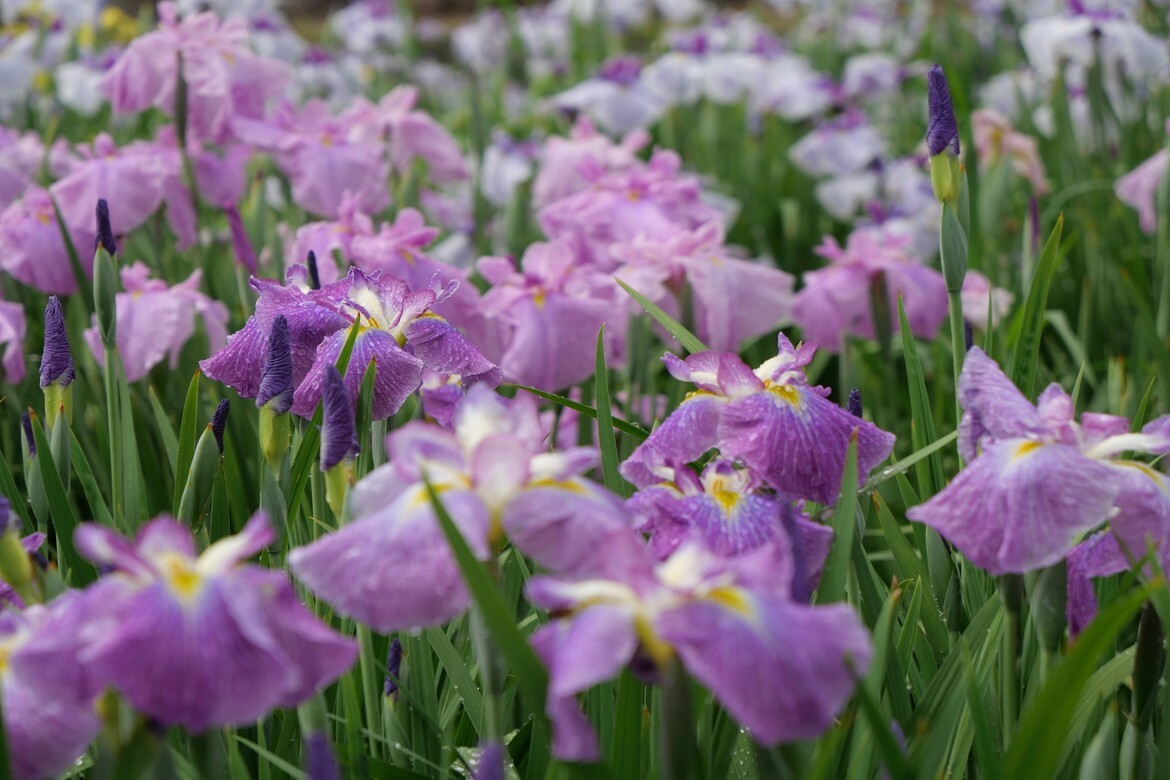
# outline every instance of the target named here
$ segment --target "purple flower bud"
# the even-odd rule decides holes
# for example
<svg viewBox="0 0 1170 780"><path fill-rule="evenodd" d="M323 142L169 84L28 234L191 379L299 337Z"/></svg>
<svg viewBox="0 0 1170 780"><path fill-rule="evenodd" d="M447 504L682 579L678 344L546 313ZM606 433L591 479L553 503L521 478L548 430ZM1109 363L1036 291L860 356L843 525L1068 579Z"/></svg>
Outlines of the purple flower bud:
<svg viewBox="0 0 1170 780"><path fill-rule="evenodd" d="M45 311L45 333L41 364L40 387L44 389L55 383L64 389L74 381L75 375L64 318L59 299L55 296L50 296Z"/></svg>
<svg viewBox="0 0 1170 780"><path fill-rule="evenodd" d="M219 402L213 415L211 426L217 445L221 457L224 451L224 434L230 405L228 399L224 399Z"/></svg>
<svg viewBox="0 0 1170 780"><path fill-rule="evenodd" d="M965 350L968 351L973 347L973 329L971 323L964 319L964 336Z"/></svg>
<svg viewBox="0 0 1170 780"><path fill-rule="evenodd" d="M847 411L855 417L861 419L863 416L863 408L861 394L859 388L854 388L850 390L847 402Z"/></svg>
<svg viewBox="0 0 1170 780"><path fill-rule="evenodd" d="M321 732L317 732L307 736L304 741L304 765L305 773L309 780L338 780L339 776L338 768L329 739L328 734Z"/></svg>
<svg viewBox="0 0 1170 780"><path fill-rule="evenodd" d="M313 250L309 250L306 260L310 288L318 291L321 287L316 255Z"/></svg>
<svg viewBox="0 0 1170 780"><path fill-rule="evenodd" d="M224 209L230 231L232 247L237 261L247 269L249 273L255 274L257 270L257 258L240 216L238 209L233 205L228 204Z"/></svg>
<svg viewBox="0 0 1170 780"><path fill-rule="evenodd" d="M98 200L96 208L97 236L95 243L95 248L98 246L105 248L108 253L112 255L116 252L116 246L111 225L108 204L104 198Z"/></svg>
<svg viewBox="0 0 1170 780"><path fill-rule="evenodd" d="M325 371L322 391L323 417L320 458L322 471L327 471L340 463L356 449L356 435L354 411L350 397L343 380L335 366L329 365Z"/></svg>
<svg viewBox="0 0 1170 780"><path fill-rule="evenodd" d="M20 521L19 517L11 513L11 508L10 503L6 497L0 495L0 536L8 531L12 526L18 535L20 531Z"/></svg>
<svg viewBox="0 0 1170 780"><path fill-rule="evenodd" d="M934 157L949 148L954 157L960 154L959 134L948 85L942 67L936 64L930 70L928 76L928 128L926 137L929 154Z"/></svg>
<svg viewBox="0 0 1170 780"><path fill-rule="evenodd" d="M29 459L35 458L37 453L34 435L29 411L25 410L21 416L21 422L29 452Z"/></svg>
<svg viewBox="0 0 1170 780"><path fill-rule="evenodd" d="M294 390L292 368L292 358L289 329L286 317L279 314L275 319L269 336L267 352L256 398L257 408L272 402L272 411L278 414L284 414L291 408Z"/></svg>
<svg viewBox="0 0 1170 780"><path fill-rule="evenodd" d="M385 678L384 695L392 698L396 701L398 697L398 683L403 652L401 644L398 638L394 638L390 644L387 657L387 665L388 673Z"/></svg>

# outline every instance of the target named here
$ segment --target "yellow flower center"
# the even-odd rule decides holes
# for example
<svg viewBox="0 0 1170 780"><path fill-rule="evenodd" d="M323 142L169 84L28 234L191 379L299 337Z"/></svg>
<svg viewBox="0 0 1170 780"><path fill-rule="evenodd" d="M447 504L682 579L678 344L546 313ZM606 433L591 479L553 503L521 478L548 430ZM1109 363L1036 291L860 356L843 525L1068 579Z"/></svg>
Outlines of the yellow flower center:
<svg viewBox="0 0 1170 780"><path fill-rule="evenodd" d="M178 554L171 553L166 555L159 561L167 583L180 598L186 600L191 599L201 587L203 579L195 568L194 561Z"/></svg>
<svg viewBox="0 0 1170 780"><path fill-rule="evenodd" d="M1021 458L1044 445L1040 442L1034 441L1028 441L1019 445L1016 450L1013 457L1015 459Z"/></svg>

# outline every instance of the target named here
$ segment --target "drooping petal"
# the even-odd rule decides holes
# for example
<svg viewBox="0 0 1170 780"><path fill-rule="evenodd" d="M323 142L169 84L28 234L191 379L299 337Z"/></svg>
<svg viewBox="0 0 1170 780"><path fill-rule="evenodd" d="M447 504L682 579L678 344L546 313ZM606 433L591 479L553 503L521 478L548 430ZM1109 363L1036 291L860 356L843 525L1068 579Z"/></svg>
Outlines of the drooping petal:
<svg viewBox="0 0 1170 780"><path fill-rule="evenodd" d="M907 512L909 518L935 528L973 562L993 574L1021 573L1053 564L1073 549L1078 537L1108 519L1119 489L1113 468L1085 457L1074 447L1062 444L1043 444L1027 439L1006 439L986 446L982 455L970 463L939 495Z"/></svg>
<svg viewBox="0 0 1170 780"><path fill-rule="evenodd" d="M638 487L645 487L661 481L666 474L673 474L673 464L691 462L716 445L719 438L720 419L728 404L723 397L700 392L691 395L644 441L640 444L620 468L622 476Z"/></svg>
<svg viewBox="0 0 1170 780"><path fill-rule="evenodd" d="M401 349L392 335L386 331L370 328L357 336L345 376L345 384L355 404L367 368L372 362L376 366L374 384L373 419L385 419L395 413L410 395L421 386L423 361ZM348 337L348 331L343 330L335 333L320 345L316 359L294 394L292 412L306 418L311 417L321 394L326 366L335 364Z"/></svg>
<svg viewBox="0 0 1170 780"><path fill-rule="evenodd" d="M501 517L503 528L516 548L548 569L560 573L575 573L580 571L597 546L603 544L612 531L629 529L617 499L606 491L583 479L571 479L558 482L537 482L508 503Z"/></svg>
<svg viewBox="0 0 1170 780"><path fill-rule="evenodd" d="M809 607L771 596L744 594L734 607L710 601L698 601L664 612L654 623L662 638L674 645L686 669L710 690L713 696L764 745L810 739L822 733L845 704L869 664L872 653L868 634L852 609L842 605Z"/></svg>
<svg viewBox="0 0 1170 780"><path fill-rule="evenodd" d="M336 607L341 614L351 616L381 633L442 624L467 608L469 596L455 560L437 522L423 486L418 485L380 512L357 520L307 546L294 550L288 558L293 572L315 595ZM448 491L441 494L442 502L476 555L486 556L489 519L481 502L470 492Z"/></svg>
<svg viewBox="0 0 1170 780"><path fill-rule="evenodd" d="M600 754L596 732L580 708L574 695L556 697L549 696L546 705L546 713L551 721L553 730L553 754L560 760L585 762L599 760ZM534 634L531 641L534 649L546 666L554 664L563 628L558 624L551 624L543 627Z"/></svg>
<svg viewBox="0 0 1170 780"><path fill-rule="evenodd" d="M973 347L967 352L959 382L959 399L964 412L959 431L959 447L962 457L968 462L975 459L984 441L1033 436L1039 437L1045 433L1037 410L1007 377L999 366L980 347Z"/></svg>
<svg viewBox="0 0 1170 780"><path fill-rule="evenodd" d="M410 322L405 331L406 342L410 350L428 368L441 373L460 375L465 386L482 381L493 387L499 384L502 378L501 370L485 357L476 346L444 319L434 316L425 316Z"/></svg>

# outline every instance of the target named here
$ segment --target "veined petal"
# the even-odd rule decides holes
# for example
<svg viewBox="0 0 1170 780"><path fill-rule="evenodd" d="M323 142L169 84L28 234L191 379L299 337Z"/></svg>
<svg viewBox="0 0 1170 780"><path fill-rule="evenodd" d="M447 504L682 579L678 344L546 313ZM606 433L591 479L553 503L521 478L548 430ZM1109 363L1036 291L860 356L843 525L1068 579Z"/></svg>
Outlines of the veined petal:
<svg viewBox="0 0 1170 780"><path fill-rule="evenodd" d="M405 401L421 385L422 361L402 350L392 335L385 331L370 328L359 334L356 339L344 379L351 398L357 399L366 369L372 361L376 366L374 389L373 415L375 419L385 419L395 413ZM313 364L294 394L292 412L306 418L311 417L321 396L326 366L335 364L348 337L348 330L342 330L335 333L322 343Z"/></svg>
<svg viewBox="0 0 1170 780"><path fill-rule="evenodd" d="M289 554L291 570L313 593L336 607L340 613L351 616L381 633L441 624L462 612L470 601L463 579L435 517L424 487L418 484L383 511L354 522ZM487 556L488 513L474 493L462 491L445 491L440 498L471 548L479 557Z"/></svg>
<svg viewBox="0 0 1170 780"><path fill-rule="evenodd" d="M774 385L770 390L733 401L724 409L719 426L720 447L725 456L742 459L775 488L790 495L828 504L834 503L838 495L851 435L857 429L859 479L866 479L870 471L888 456L893 447L894 436L867 422L859 420L823 397L808 385Z"/></svg>
<svg viewBox="0 0 1170 780"><path fill-rule="evenodd" d="M425 316L411 322L405 329L406 342L412 352L426 367L439 372L461 376L465 386L482 381L493 387L499 384L502 378L502 372L481 353L479 349L446 320L435 316Z"/></svg>
<svg viewBox="0 0 1170 780"><path fill-rule="evenodd" d="M675 647L686 669L762 744L812 739L824 731L847 701L870 662L872 652L868 635L852 608L842 605L808 607L779 598L737 590L737 596L720 603L711 600L697 601L662 613L654 623L661 636Z"/></svg>
<svg viewBox="0 0 1170 780"><path fill-rule="evenodd" d="M639 487L647 487L673 474L673 464L691 462L716 445L719 435L720 418L729 403L723 397L701 392L690 396L622 463L620 469L622 476Z"/></svg>
<svg viewBox="0 0 1170 780"><path fill-rule="evenodd" d="M583 479L574 478L558 482L535 482L508 503L501 517L502 525L510 540L519 550L550 570L562 573L579 573L611 533L618 530L628 530L628 524L617 500L606 491Z"/></svg>
<svg viewBox="0 0 1170 780"><path fill-rule="evenodd" d="M1118 490L1116 473L1111 467L1084 457L1073 445L1045 444L1019 438L990 443L943 491L924 504L909 509L907 517L937 529L971 561L993 574L1019 573L1045 567L1061 559L1073 548L1079 536L1104 522L1111 513Z"/></svg>
<svg viewBox="0 0 1170 780"><path fill-rule="evenodd" d="M974 460L983 441L1033 436L1039 438L1045 433L1037 410L1007 377L997 364L978 347L973 347L967 352L959 382L959 399L964 412L960 427L959 449L966 462Z"/></svg>

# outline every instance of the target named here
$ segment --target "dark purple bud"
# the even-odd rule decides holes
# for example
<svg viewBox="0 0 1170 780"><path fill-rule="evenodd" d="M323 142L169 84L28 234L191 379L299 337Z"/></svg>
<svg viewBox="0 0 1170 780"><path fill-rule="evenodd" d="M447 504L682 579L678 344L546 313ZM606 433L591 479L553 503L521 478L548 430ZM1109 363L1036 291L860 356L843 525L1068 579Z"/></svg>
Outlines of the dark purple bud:
<svg viewBox="0 0 1170 780"><path fill-rule="evenodd" d="M0 495L0 536L8 531L12 526L18 535L20 531L20 521L19 517L11 513L11 507L7 498Z"/></svg>
<svg viewBox="0 0 1170 780"><path fill-rule="evenodd" d="M247 269L249 273L255 274L257 270L257 258L239 213L234 205L227 205L224 209L230 230L232 247L237 261Z"/></svg>
<svg viewBox="0 0 1170 780"><path fill-rule="evenodd" d="M472 780L504 780L505 774L505 766L504 762L505 750L502 744L497 742L491 742L483 746L472 776Z"/></svg>
<svg viewBox="0 0 1170 780"><path fill-rule="evenodd" d="M971 323L968 321L964 320L964 336L965 350L968 351L973 347L973 329Z"/></svg>
<svg viewBox="0 0 1170 780"><path fill-rule="evenodd" d="M928 128L926 136L928 151L931 156L937 155L949 148L952 154L956 156L960 153L959 133L949 89L944 72L941 66L934 64L930 70L928 76Z"/></svg>
<svg viewBox="0 0 1170 780"><path fill-rule="evenodd" d="M326 368L322 391L323 417L320 458L322 471L327 471L340 463L352 454L356 447L356 435L354 409L350 397L340 374L332 364Z"/></svg>
<svg viewBox="0 0 1170 780"><path fill-rule="evenodd" d="M66 387L74 381L75 375L63 313L59 299L55 296L50 296L45 311L45 333L40 372L40 387L43 389L55 383L61 387Z"/></svg>
<svg viewBox="0 0 1170 780"><path fill-rule="evenodd" d="M35 458L37 453L34 435L29 411L25 410L21 416L21 422L25 438L29 453L29 459Z"/></svg>
<svg viewBox="0 0 1170 780"><path fill-rule="evenodd" d="M339 780L339 771L328 735L323 732L316 732L304 737L304 769L308 780Z"/></svg>
<svg viewBox="0 0 1170 780"><path fill-rule="evenodd" d="M398 682L400 678L400 671L403 652L401 644L398 638L393 638L390 644L387 657L387 668L388 672L385 678L384 691L384 696L392 698L396 701L398 697Z"/></svg>
<svg viewBox="0 0 1170 780"><path fill-rule="evenodd" d="M211 426L217 445L221 457L224 451L224 436L229 409L230 405L228 399L224 399L219 402L213 415Z"/></svg>
<svg viewBox="0 0 1170 780"><path fill-rule="evenodd" d="M275 319L269 336L267 352L256 399L256 407L261 407L271 402L272 411L278 414L286 413L291 407L294 393L291 348L288 324L284 315L278 315Z"/></svg>
<svg viewBox="0 0 1170 780"><path fill-rule="evenodd" d="M863 405L860 391L857 387L850 390L847 402L847 410L850 414L859 419L863 418Z"/></svg>
<svg viewBox="0 0 1170 780"><path fill-rule="evenodd" d="M319 290L321 286L316 256L314 250L309 250L306 260L310 289Z"/></svg>
<svg viewBox="0 0 1170 780"><path fill-rule="evenodd" d="M97 236L94 247L101 246L111 255L115 254L116 250L116 246L111 225L108 204L105 199L99 199L96 208Z"/></svg>

